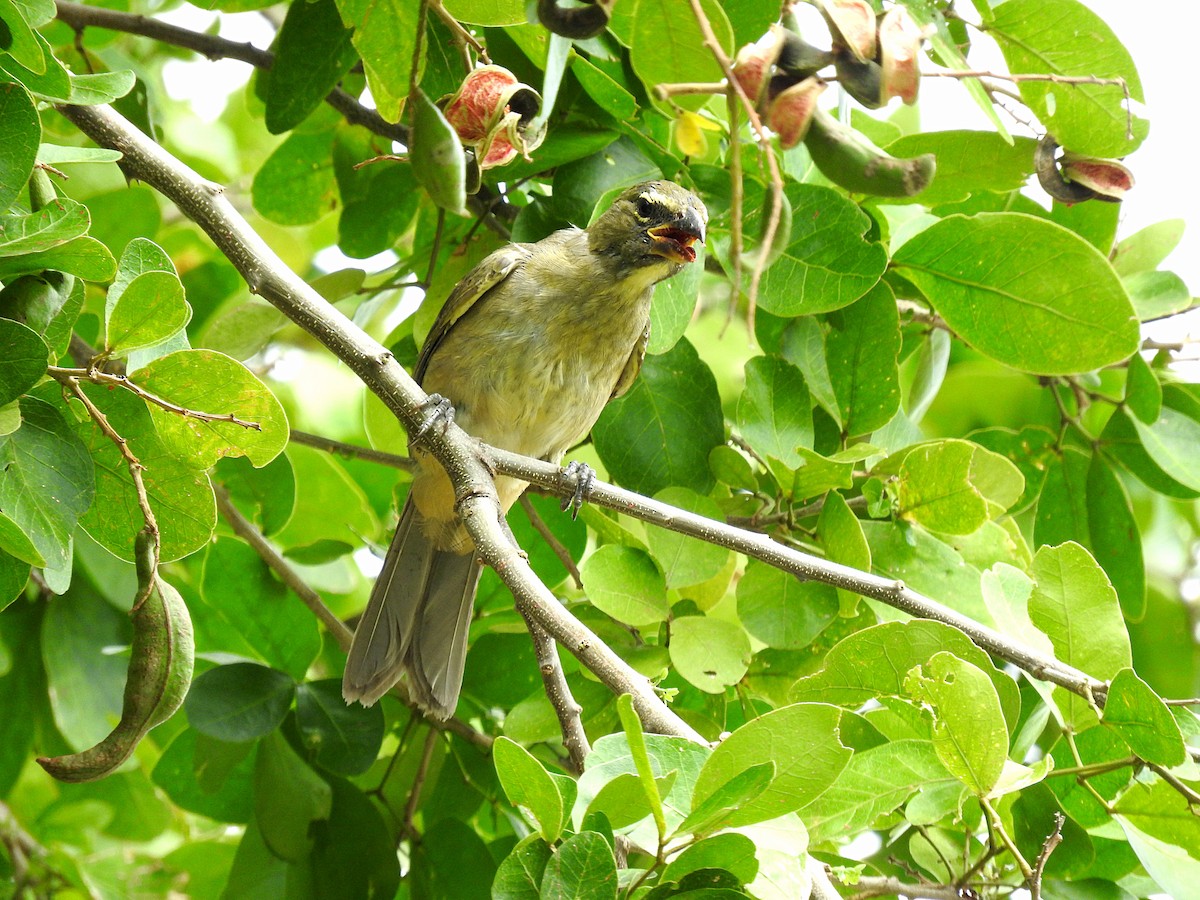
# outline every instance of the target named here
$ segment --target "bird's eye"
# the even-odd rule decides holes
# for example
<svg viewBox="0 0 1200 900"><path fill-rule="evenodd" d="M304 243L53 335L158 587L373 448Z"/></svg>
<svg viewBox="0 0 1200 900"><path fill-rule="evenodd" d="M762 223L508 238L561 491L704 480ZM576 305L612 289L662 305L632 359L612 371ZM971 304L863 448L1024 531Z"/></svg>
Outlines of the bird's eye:
<svg viewBox="0 0 1200 900"><path fill-rule="evenodd" d="M638 198L636 204L636 210L639 217L644 220L650 219L653 215L655 211L655 205L644 196Z"/></svg>

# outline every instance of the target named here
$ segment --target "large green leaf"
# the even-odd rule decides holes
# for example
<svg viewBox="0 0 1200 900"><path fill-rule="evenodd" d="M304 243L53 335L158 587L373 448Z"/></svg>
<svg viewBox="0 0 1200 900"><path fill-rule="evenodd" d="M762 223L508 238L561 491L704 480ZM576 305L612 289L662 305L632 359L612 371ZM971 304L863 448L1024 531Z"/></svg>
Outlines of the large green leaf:
<svg viewBox="0 0 1200 900"><path fill-rule="evenodd" d="M632 11L632 28L629 36L630 58L634 70L644 83L647 94L653 97L655 86L661 83L687 81L711 82L721 80L723 72L707 45L688 0L637 0ZM703 0L702 6L718 42L727 54L733 51L733 32L721 5L711 0ZM703 95L676 97L676 101L685 108L697 109L707 100Z"/></svg>
<svg viewBox="0 0 1200 900"><path fill-rule="evenodd" d="M265 103L265 124L271 134L281 134L294 128L316 109L357 58L351 39L354 30L342 26L335 0L290 4L275 41L275 58L267 80Z"/></svg>
<svg viewBox="0 0 1200 900"><path fill-rule="evenodd" d="M354 29L353 44L362 60L369 89L379 112L387 121L397 121L403 102L409 93L409 85L420 7L418 0L337 0L338 9L345 27Z"/></svg>
<svg viewBox="0 0 1200 900"><path fill-rule="evenodd" d="M41 337L29 327L10 319L0 318L0 359L5 363L0 369L0 407L11 403L40 380L45 373L48 362L49 350Z"/></svg>
<svg viewBox="0 0 1200 900"><path fill-rule="evenodd" d="M752 559L737 586L737 602L738 616L749 634L769 646L782 649L799 649L807 646L836 618L839 607L837 591L833 586L818 582L801 580L791 574Z"/></svg>
<svg viewBox="0 0 1200 900"><path fill-rule="evenodd" d="M681 676L697 688L708 693L720 694L728 687L738 683L746 673L752 654L749 640L745 632L738 624L708 616L684 616L673 619L669 650L672 664Z"/></svg>
<svg viewBox="0 0 1200 900"><path fill-rule="evenodd" d="M936 173L932 183L913 199L928 207L960 201L975 193L985 191L1007 192L1021 188L1034 171L1033 155L1036 142L1030 138L1019 138L1006 141L998 133L978 131L945 131L907 135L886 146L888 153L896 157L911 158L932 152L937 159Z"/></svg>
<svg viewBox="0 0 1200 900"><path fill-rule="evenodd" d="M21 428L0 437L0 470L5 474L0 480L0 507L30 540L41 556L51 568L62 568L70 557L72 535L78 522L92 504L96 488L93 461L83 443L58 410L44 401L27 396L20 401Z"/></svg>
<svg viewBox="0 0 1200 900"><path fill-rule="evenodd" d="M539 827L542 835L549 842L555 842L561 834L564 818L563 799L551 776L529 752L511 740L501 737L494 744L493 753L497 774L504 791L510 802L526 811Z"/></svg>
<svg viewBox="0 0 1200 900"><path fill-rule="evenodd" d="M180 332L191 318L191 309L185 298L183 285L174 272L150 271L137 276L126 286L113 306L107 322L106 349L114 355L124 356L133 351L163 343Z"/></svg>
<svg viewBox="0 0 1200 900"><path fill-rule="evenodd" d="M157 359L138 370L133 380L152 394L186 410L217 416L236 416L241 422L208 420L175 412L153 403L148 404L157 431L165 446L180 459L200 468L208 468L225 456L245 456L257 467L262 467L274 459L287 446L289 430L286 414L272 392L252 373L240 363L222 354L209 350L182 350Z"/></svg>
<svg viewBox="0 0 1200 900"><path fill-rule="evenodd" d="M255 209L264 217L280 225L305 225L316 221L333 209L336 195L336 184L330 160L333 132L326 131L314 133L293 132L265 161L255 176L252 187L252 198Z"/></svg>
<svg viewBox="0 0 1200 900"><path fill-rule="evenodd" d="M996 7L986 30L998 42L1012 73L1037 73L1100 79L1124 78L1129 97L1140 103L1145 101L1139 76L1127 49L1102 19L1078 0L1011 0ZM1019 84L1022 98L1062 146L1075 153L1099 157L1121 157L1136 150L1149 131L1148 121L1125 109L1126 92L1118 85L1066 84L1027 80Z"/></svg>
<svg viewBox="0 0 1200 900"><path fill-rule="evenodd" d="M987 521L1000 515L1015 503L1025 487L1020 471L1005 458L968 441L948 440L920 445L905 455L898 471L897 501L900 515L937 532L959 535L972 534Z"/></svg>
<svg viewBox="0 0 1200 900"><path fill-rule="evenodd" d="M281 724L293 700L295 685L291 678L283 672L252 663L239 662L213 668L197 677L192 684L184 705L190 725L203 735L226 742L245 742L267 735Z"/></svg>
<svg viewBox="0 0 1200 900"><path fill-rule="evenodd" d="M0 215L0 253L6 256L45 251L85 234L90 224L90 215L87 206L64 198L27 215Z"/></svg>
<svg viewBox="0 0 1200 900"><path fill-rule="evenodd" d="M715 379L690 342L684 338L667 354L647 358L639 378L625 396L609 404L594 427L593 436L597 452L615 480L633 490L651 495L668 486L684 486L705 494L714 482L708 463L709 451L724 440L724 428Z"/></svg>
<svg viewBox="0 0 1200 900"><path fill-rule="evenodd" d="M898 250L892 263L916 285L957 334L985 354L1013 368L1042 375L1070 374L1096 369L1124 359L1137 349L1139 337L1137 320L1127 294L1108 261L1094 247L1063 227L1020 213L986 213L971 217L951 216L918 233Z"/></svg>
<svg viewBox="0 0 1200 900"><path fill-rule="evenodd" d="M1184 742L1179 727L1170 710L1148 685L1130 669L1122 669L1112 681L1106 699L1102 723L1114 729L1136 755L1149 762L1169 767L1182 765L1187 758Z"/></svg>
<svg viewBox="0 0 1200 900"><path fill-rule="evenodd" d="M897 308L891 288L881 282L860 299L849 306L828 315L830 329L825 338L826 362L846 433L850 435L868 434L885 425L899 409L900 389L897 359L902 345Z"/></svg>
<svg viewBox="0 0 1200 900"><path fill-rule="evenodd" d="M751 767L768 762L774 763L776 775L768 789L756 799L743 805L730 819L730 825L747 825L781 816L805 805L829 787L848 762L851 753L838 739L838 729L842 714L836 707L818 703L799 703L767 713L742 726L717 746L696 781L694 803L700 803L734 776Z"/></svg>
<svg viewBox="0 0 1200 900"><path fill-rule="evenodd" d="M650 557L640 550L615 544L609 544L600 548L586 559L581 571L581 576L586 593L593 605L619 621L635 627L645 626L665 621L669 613L669 606L664 578Z"/></svg>
<svg viewBox="0 0 1200 900"><path fill-rule="evenodd" d="M739 398L737 409L737 424L743 436L760 456L778 459L789 469L798 468L802 463L799 448L811 449L813 441L812 413L808 392L801 371L785 359L772 356L757 356L750 359L745 365L745 387Z"/></svg>
<svg viewBox="0 0 1200 900"><path fill-rule="evenodd" d="M1096 678L1109 679L1131 664L1130 644L1115 591L1103 570L1082 546L1069 542L1056 547L1042 546L1035 555L1032 571L1036 584L1029 601L1029 614L1033 624L1050 638L1057 659L1081 669ZM1054 693L1068 723L1081 730L1096 722L1096 712L1085 699L1059 688Z"/></svg>

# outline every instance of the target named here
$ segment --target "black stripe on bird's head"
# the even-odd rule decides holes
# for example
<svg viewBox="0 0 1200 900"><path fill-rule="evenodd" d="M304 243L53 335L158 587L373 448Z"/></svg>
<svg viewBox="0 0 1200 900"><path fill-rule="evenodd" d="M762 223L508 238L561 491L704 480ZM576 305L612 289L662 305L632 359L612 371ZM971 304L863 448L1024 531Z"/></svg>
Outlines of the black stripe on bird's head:
<svg viewBox="0 0 1200 900"><path fill-rule="evenodd" d="M660 180L641 183L626 190L613 203L589 228L589 247L595 252L614 257L622 264L631 268L667 263L672 274L696 259L695 242L704 242L708 211L697 196L690 191L670 181Z"/></svg>

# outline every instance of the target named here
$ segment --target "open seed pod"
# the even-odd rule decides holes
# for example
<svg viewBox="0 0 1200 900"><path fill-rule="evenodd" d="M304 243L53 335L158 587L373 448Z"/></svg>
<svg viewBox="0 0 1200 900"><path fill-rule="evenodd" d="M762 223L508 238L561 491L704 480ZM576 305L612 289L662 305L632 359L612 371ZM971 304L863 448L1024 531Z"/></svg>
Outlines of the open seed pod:
<svg viewBox="0 0 1200 900"><path fill-rule="evenodd" d="M881 77L881 101L885 104L893 97L900 97L906 105L916 104L920 83L919 58L924 34L905 7L895 6L886 13L880 23L879 34Z"/></svg>
<svg viewBox="0 0 1200 900"><path fill-rule="evenodd" d="M1116 160L1080 156L1069 152L1064 154L1060 165L1063 176L1070 183L1082 185L1095 193L1095 199L1110 202L1118 202L1122 200L1125 193L1134 187L1135 182L1131 171Z"/></svg>
<svg viewBox="0 0 1200 900"><path fill-rule="evenodd" d="M782 29L776 24L755 43L746 45L739 50L733 68L733 74L751 102L760 109L765 98L773 67L779 57L784 45L781 35Z"/></svg>
<svg viewBox="0 0 1200 900"><path fill-rule="evenodd" d="M825 83L815 77L809 77L800 82L787 87L771 100L767 113L767 125L779 136L782 147L786 149L796 146L804 139L815 112L818 98L825 88Z"/></svg>
<svg viewBox="0 0 1200 900"><path fill-rule="evenodd" d="M883 93L881 66L873 60L861 61L842 49L836 56L835 66L838 76L838 82L852 97L866 108L877 109L886 104L886 98Z"/></svg>
<svg viewBox="0 0 1200 900"><path fill-rule="evenodd" d="M859 60L864 62L875 58L877 46L877 24L875 10L867 0L816 0L816 4L826 20L835 43L846 48Z"/></svg>
<svg viewBox="0 0 1200 900"><path fill-rule="evenodd" d="M475 148L480 169L486 169L510 162L519 153L526 156L540 144L545 134L544 126L531 130L531 126L541 109L541 96L527 85L520 83L510 71L499 66L485 64L469 73L456 93L444 101L443 113L465 146Z"/></svg>

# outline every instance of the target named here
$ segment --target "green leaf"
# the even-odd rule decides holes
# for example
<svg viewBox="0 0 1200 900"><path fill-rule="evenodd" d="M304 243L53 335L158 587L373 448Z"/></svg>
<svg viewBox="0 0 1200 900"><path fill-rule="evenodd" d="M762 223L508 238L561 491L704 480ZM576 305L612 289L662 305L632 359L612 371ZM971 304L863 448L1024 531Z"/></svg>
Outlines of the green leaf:
<svg viewBox="0 0 1200 900"><path fill-rule="evenodd" d="M1193 499L1200 495L1200 491L1184 485L1167 473L1148 452L1134 424L1135 417L1126 410L1120 410L1110 417L1101 435L1101 445L1108 455L1116 460L1152 490L1170 497L1181 499ZM1168 450L1176 441L1169 430L1163 430L1157 435L1151 435L1151 442L1155 444L1157 452L1169 458L1173 456L1174 448Z"/></svg>
<svg viewBox="0 0 1200 900"><path fill-rule="evenodd" d="M865 628L846 637L829 651L819 672L800 678L792 688L790 697L793 702L821 700L841 706L854 707L881 696L905 697L905 677L914 667L926 665L939 652L949 653L977 667L988 675L999 698L1006 720L1015 726L1021 705L1019 691L1013 679L994 667L986 654L957 629L931 620L912 620L886 623Z"/></svg>
<svg viewBox="0 0 1200 900"><path fill-rule="evenodd" d="M36 97L55 102L68 102L71 92L71 72L54 56L52 47L40 33L34 32L34 39L40 48L45 65L44 70L36 71L23 65L10 55L0 55L0 69L6 72L12 79L21 83Z"/></svg>
<svg viewBox="0 0 1200 900"><path fill-rule="evenodd" d="M663 528L651 526L646 529L647 546L663 573L668 588L685 588L705 582L722 573L731 553L725 548ZM720 508L713 500L686 488L668 488L655 495L656 500L720 522L724 518Z"/></svg>
<svg viewBox="0 0 1200 900"><path fill-rule="evenodd" d="M826 354L825 337L818 319L810 315L791 320L782 333L779 349L781 355L800 369L812 399L826 411L840 427L842 423L841 411L836 397ZM762 314L756 321L764 322L769 314Z"/></svg>
<svg viewBox="0 0 1200 900"><path fill-rule="evenodd" d="M902 158L913 158L932 152L937 160L936 173L932 183L913 200L927 207L960 201L975 193L987 191L1004 192L1020 189L1034 171L1033 156L1037 141L1023 137L1008 140L994 132L955 130L907 135L885 146L888 154ZM895 202L906 202L901 198Z"/></svg>
<svg viewBox="0 0 1200 900"><path fill-rule="evenodd" d="M0 470L5 474L0 480L0 506L32 543L50 568L62 568L70 558L72 535L78 522L92 504L95 491L95 478L93 462L84 445L56 408L41 400L26 396L20 400L21 427L0 437Z"/></svg>
<svg viewBox="0 0 1200 900"><path fill-rule="evenodd" d="M265 102L265 125L271 134L282 134L297 126L313 112L346 73L357 58L351 39L353 31L343 27L335 0L290 4L274 45L275 58L267 82Z"/></svg>
<svg viewBox="0 0 1200 900"><path fill-rule="evenodd" d="M655 822L657 832L661 839L666 836L665 820L662 799L663 793L669 792L674 780L674 774L670 774L670 783L665 784L665 790L661 792L657 781L654 776L652 764L648 753L644 733L640 719L634 710L632 695L623 694L617 698L617 710L635 768L638 781Z"/></svg>
<svg viewBox="0 0 1200 900"><path fill-rule="evenodd" d="M105 282L112 278L116 267L115 259L104 244L90 236L81 236L45 251L24 254L0 259L0 279L7 283L18 276L50 270L67 273L94 282Z"/></svg>
<svg viewBox="0 0 1200 900"><path fill-rule="evenodd" d="M36 35L13 0L0 0L0 23L3 27L3 48L16 62L36 73L45 73L47 64L41 44L36 40ZM0 119L4 115L0 109Z"/></svg>
<svg viewBox="0 0 1200 900"><path fill-rule="evenodd" d="M320 650L321 641L315 620L301 602L269 570L254 550L244 543L230 538L219 538L210 545L205 555L200 584L200 592L206 608L236 636L223 642L245 656L257 657L297 679L301 678Z"/></svg>
<svg viewBox="0 0 1200 900"><path fill-rule="evenodd" d="M803 377L797 368L782 358L771 356L755 356L745 364L745 387L738 400L737 415L738 426L744 436L760 455L779 459L789 470L799 467L802 461L797 449L801 447L811 449L813 441L811 405Z"/></svg>
<svg viewBox="0 0 1200 900"><path fill-rule="evenodd" d="M328 454L294 444L286 451L294 471L296 490L294 509L290 521L274 536L279 545L288 548L312 545L324 540L356 542L365 536L373 538L379 533L380 525L362 489L339 462ZM327 516L328 509L338 509L338 517Z"/></svg>
<svg viewBox="0 0 1200 900"><path fill-rule="evenodd" d="M253 663L233 663L216 667L198 676L192 684L184 705L190 725L199 733L222 741L233 742L249 741L267 735L280 725L292 703L296 684L286 673Z"/></svg>
<svg viewBox="0 0 1200 900"><path fill-rule="evenodd" d="M866 294L879 280L887 265L887 252L880 242L867 240L872 221L857 205L832 189L810 184L789 184L785 192L793 211L791 231L787 246L779 258L763 275L758 301L760 308L779 316L798 316L830 311L847 306ZM744 229L751 234L761 233L763 216L769 214L769 206L764 202L759 207L750 209L744 217Z"/></svg>
<svg viewBox="0 0 1200 900"><path fill-rule="evenodd" d="M354 28L353 43L362 61L371 95L380 114L388 121L396 121L399 117L403 101L409 94L409 81L419 18L420 0L338 0L338 9L345 27ZM420 97L419 90L413 96Z"/></svg>
<svg viewBox="0 0 1200 900"><path fill-rule="evenodd" d="M1148 321L1165 317L1188 309L1193 301L1190 290L1181 278L1173 272L1157 271L1143 271L1123 277L1122 282L1128 294L1140 321Z"/></svg>
<svg viewBox="0 0 1200 900"><path fill-rule="evenodd" d="M716 747L697 779L693 802L695 808L735 776L755 766L770 762L774 764L776 775L768 789L755 800L742 805L729 819L729 826L747 825L775 818L804 806L831 785L848 762L851 753L838 739L841 710L823 703L790 705L767 713L743 725Z"/></svg>
<svg viewBox="0 0 1200 900"><path fill-rule="evenodd" d="M1156 422L1149 425L1132 415L1129 419L1151 460L1167 475L1192 490L1200 490L1200 459L1194 451L1200 441L1200 423L1186 414L1170 407L1163 407Z"/></svg>
<svg viewBox="0 0 1200 900"><path fill-rule="evenodd" d="M603 814L613 829L624 828L652 815L651 804L640 777L636 774L624 773L617 776L603 786L588 805L584 817L585 821L596 813ZM675 779L673 773L661 779L654 779L656 794L660 796L668 793Z"/></svg>
<svg viewBox="0 0 1200 900"><path fill-rule="evenodd" d="M595 832L582 832L567 838L555 851L546 866L540 889L541 900L614 900L617 896L618 876L613 850L603 836Z"/></svg>
<svg viewBox="0 0 1200 900"><path fill-rule="evenodd" d="M729 686L737 683L745 675L752 656L750 644L745 632L739 625L720 619L703 616L685 616L674 620L671 627L670 659L679 675L706 693L720 694Z"/></svg>
<svg viewBox="0 0 1200 900"><path fill-rule="evenodd" d="M652 495L669 486L683 486L703 494L715 483L707 462L710 449L724 442L724 423L715 378L689 341L682 338L669 353L646 359L640 376L625 396L608 404L592 431L596 450L613 479L632 490Z"/></svg>
<svg viewBox="0 0 1200 900"><path fill-rule="evenodd" d="M486 26L524 25L527 21L524 3L519 0L448 0L445 5L448 12L460 22Z"/></svg>
<svg viewBox="0 0 1200 900"><path fill-rule="evenodd" d="M23 322L40 335L56 357L66 351L71 334L84 303L84 284L72 276L59 273L47 272L36 276L25 276L7 284L0 294L0 304L4 305L9 315Z"/></svg>
<svg viewBox="0 0 1200 900"><path fill-rule="evenodd" d="M597 65L585 57L576 54L571 57L570 68L583 89L600 107L620 123L630 121L636 117L639 105L633 94Z"/></svg>
<svg viewBox="0 0 1200 900"><path fill-rule="evenodd" d="M744 885L754 881L759 869L754 841L742 833L727 832L703 839L689 846L671 860L664 869L661 878L664 883L677 881L687 874L704 869L720 868L730 872Z"/></svg>
<svg viewBox="0 0 1200 900"><path fill-rule="evenodd" d="M1124 78L1130 98L1141 103L1145 101L1138 73L1126 48L1102 19L1077 0L1012 0L996 7L986 32L998 42L1011 72L1102 78ZM1120 85L1062 84L1024 80L1018 85L1023 100L1064 148L1079 154L1098 157L1122 157L1136 150L1148 132L1148 121L1124 109L1125 92Z"/></svg>
<svg viewBox="0 0 1200 900"><path fill-rule="evenodd" d="M1133 783L1117 802L1115 819L1122 828L1138 858L1150 875L1170 897L1187 897L1193 892L1200 874L1200 859L1196 855L1200 842L1200 823L1183 797L1165 782L1157 779L1151 783Z"/></svg>
<svg viewBox="0 0 1200 900"><path fill-rule="evenodd" d="M172 802L186 810L223 822L242 823L248 822L253 813L253 783L257 743L229 743L209 738L187 727L167 747L153 769L153 781L166 792Z"/></svg>
<svg viewBox="0 0 1200 900"><path fill-rule="evenodd" d="M609 544L600 548L585 560L581 572L581 576L586 594L593 605L619 621L635 627L650 625L667 620L669 613L665 579L650 557L640 550L615 544Z"/></svg>
<svg viewBox="0 0 1200 900"><path fill-rule="evenodd" d="M1121 669L1110 683L1102 718L1103 724L1114 729L1136 755L1149 762L1169 767L1182 765L1187 758L1183 737L1170 710L1148 685L1130 669Z"/></svg>
<svg viewBox="0 0 1200 900"><path fill-rule="evenodd" d="M29 565L44 567L46 562L31 540L9 516L0 511L0 552ZM0 596L0 607L5 606L12 600L12 596ZM25 579L21 578L19 587L24 587ZM17 566L14 571L21 571L22 567Z"/></svg>
<svg viewBox="0 0 1200 900"><path fill-rule="evenodd" d="M540 900L540 886L546 866L552 855L552 849L539 834L530 834L521 840L500 864L491 887L494 900Z"/></svg>
<svg viewBox="0 0 1200 900"><path fill-rule="evenodd" d="M723 73L712 53L704 43L704 37L690 6L685 0L638 0L629 38L630 58L634 71L645 85L647 94L653 97L655 86L662 83L684 81L710 82L722 80ZM727 55L733 53L733 33L729 21L720 5L712 0L702 0L701 6L721 47ZM703 94L673 98L685 109L698 109L707 101Z"/></svg>
<svg viewBox="0 0 1200 900"><path fill-rule="evenodd" d="M1113 265L1118 274L1124 277L1141 272L1153 271L1163 262L1178 245L1184 233L1186 224L1184 219L1169 219L1147 226L1119 242L1113 255Z"/></svg>
<svg viewBox="0 0 1200 900"><path fill-rule="evenodd" d="M341 696L341 679L328 679L299 684L296 696L296 723L300 738L318 765L337 774L350 776L364 774L375 761L383 740L385 728L384 716L380 706L347 705Z"/></svg>
<svg viewBox="0 0 1200 900"><path fill-rule="evenodd" d="M1025 487L1019 469L1005 458L968 441L950 440L920 445L906 454L899 469L897 495L900 515L934 531L950 534L971 534L988 520L999 516L1017 501Z"/></svg>
<svg viewBox="0 0 1200 900"><path fill-rule="evenodd" d="M70 104L85 106L112 103L130 93L136 83L136 76L132 70L119 70L119 71L88 74L71 74L71 86L69 98Z"/></svg>
<svg viewBox="0 0 1200 900"><path fill-rule="evenodd" d="M1007 757L1008 733L999 698L991 680L983 670L949 652L944 651L933 655L927 663L911 671L905 681L906 690L918 699L930 705L934 714L932 742L938 757L947 770L979 797L987 796L998 782Z"/></svg>
<svg viewBox="0 0 1200 900"><path fill-rule="evenodd" d="M817 844L857 834L873 825L877 819L898 809L916 793L943 786L954 781L941 762L931 741L911 740L892 741L854 754L832 787L806 806L800 813L808 828L811 842Z"/></svg>
<svg viewBox="0 0 1200 900"><path fill-rule="evenodd" d="M265 218L280 225L305 225L315 222L333 209L336 197L336 182L330 161L333 131L313 133L294 132L272 152L255 175L251 191L254 209Z"/></svg>
<svg viewBox="0 0 1200 900"><path fill-rule="evenodd" d="M88 396L127 443L127 447L144 467L142 474L150 504L160 527L160 558L164 562L182 558L203 547L212 537L216 519L215 502L207 475L177 461L157 436L144 402L127 391L85 386ZM96 499L79 522L91 537L119 558L132 562L134 537L144 524L126 459L108 436L90 421L81 422L78 429L95 463Z"/></svg>
<svg viewBox="0 0 1200 900"><path fill-rule="evenodd" d="M647 353L654 355L662 354L672 349L685 332L693 317L699 297L699 289L704 270L705 250L701 247L694 262L685 267L682 272L657 286L654 292L650 314L650 336L647 346Z"/></svg>
<svg viewBox="0 0 1200 900"><path fill-rule="evenodd" d="M107 327L106 349L115 355L124 356L131 351L160 344L182 331L191 317L191 308L185 299L183 285L173 272L151 271L137 276L121 293L108 318Z"/></svg>
<svg viewBox="0 0 1200 900"><path fill-rule="evenodd" d="M464 152L457 134L441 112L418 87L412 92L413 122L410 137L410 156L414 173L434 203L452 214L465 215L466 190L465 171L466 162Z"/></svg>
<svg viewBox="0 0 1200 900"><path fill-rule="evenodd" d="M885 425L899 409L900 391L897 361L901 346L898 311L891 287L881 282L853 304L830 314L828 318L830 329L825 338L827 366L840 410L844 433L850 435L868 434Z"/></svg>
<svg viewBox="0 0 1200 900"><path fill-rule="evenodd" d="M897 252L892 262L926 297L954 331L982 353L1012 368L1043 375L1072 374L1102 367L1126 358L1138 348L1138 325L1129 299L1107 260L1092 245L1058 225L1019 213L984 213L973 217L951 216L927 228L906 242Z"/></svg>
<svg viewBox="0 0 1200 900"><path fill-rule="evenodd" d="M738 616L749 634L771 647L786 649L800 649L809 645L837 616L839 608L838 594L833 586L813 581L806 581L757 560L750 560L736 590Z"/></svg>
<svg viewBox="0 0 1200 900"><path fill-rule="evenodd" d="M54 166L85 163L106 163L117 162L124 156L120 151L96 147L80 147L43 143L38 147L37 162ZM59 203L64 203L61 198Z"/></svg>
<svg viewBox="0 0 1200 900"><path fill-rule="evenodd" d="M1086 486L1087 518L1090 549L1105 571L1117 592L1124 616L1131 621L1140 621L1145 613L1146 601L1146 576L1142 545L1142 538L1129 496L1119 478L1101 454L1094 454L1088 469Z"/></svg>
<svg viewBox="0 0 1200 900"><path fill-rule="evenodd" d="M714 790L692 810L676 830L677 834L691 833L696 835L709 834L722 828L742 806L755 800L764 792L775 778L775 764L769 761L750 767L734 776Z"/></svg>
<svg viewBox="0 0 1200 900"><path fill-rule="evenodd" d="M308 861L314 846L314 823L327 820L332 812L332 789L295 752L280 733L272 731L259 744L254 775L255 819L264 841L273 854L290 862L299 863Z"/></svg>
<svg viewBox="0 0 1200 900"><path fill-rule="evenodd" d="M166 447L180 459L199 468L208 468L225 456L245 456L257 467L262 467L279 455L288 443L289 429L286 414L272 392L242 364L218 352L209 350L182 350L153 361L139 370L132 379L152 394L185 409L217 416L233 416L255 427L231 421L209 421L193 416L180 415L155 404L148 404L159 435Z"/></svg>
<svg viewBox="0 0 1200 900"><path fill-rule="evenodd" d="M90 217L87 206L65 198L55 201L28 215L0 215L0 253L7 256L45 251L85 234L90 224Z"/></svg>
<svg viewBox="0 0 1200 900"><path fill-rule="evenodd" d="M497 775L505 794L510 802L524 810L539 827L542 837L549 843L554 843L561 835L564 822L563 799L551 776L529 752L508 738L499 737L493 745L493 756Z"/></svg>
<svg viewBox="0 0 1200 900"><path fill-rule="evenodd" d="M1029 601L1029 613L1032 623L1050 638L1057 658L1098 678L1109 679L1131 664L1131 652L1115 591L1103 570L1082 546L1069 542L1056 547L1042 546L1035 556L1031 573L1037 583ZM1081 730L1096 722L1096 714L1084 699L1057 687L1054 695L1068 723Z"/></svg>
<svg viewBox="0 0 1200 900"><path fill-rule="evenodd" d="M825 549L826 559L867 572L871 572L871 551L861 524L839 492L831 490L826 495L817 524L817 530ZM840 607L843 612L853 614L858 602L858 595L848 589L836 588Z"/></svg>
<svg viewBox="0 0 1200 900"><path fill-rule="evenodd" d="M0 407L13 402L39 381L46 372L50 350L36 332L21 323L8 319L0 318L0 357L5 363L0 369Z"/></svg>
<svg viewBox="0 0 1200 900"><path fill-rule="evenodd" d="M1127 368L1125 398L1126 407L1141 421L1146 424L1154 424L1161 414L1163 392L1158 377L1139 352L1130 357Z"/></svg>

